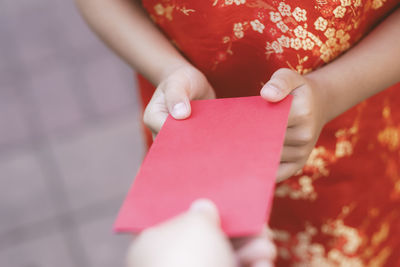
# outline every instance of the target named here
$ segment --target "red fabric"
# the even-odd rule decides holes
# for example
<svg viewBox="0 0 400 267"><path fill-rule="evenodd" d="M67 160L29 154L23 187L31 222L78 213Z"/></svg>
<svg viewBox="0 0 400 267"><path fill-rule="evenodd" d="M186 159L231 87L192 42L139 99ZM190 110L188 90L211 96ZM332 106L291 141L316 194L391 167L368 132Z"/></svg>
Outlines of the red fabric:
<svg viewBox="0 0 400 267"><path fill-rule="evenodd" d="M275 234L275 240L279 250L278 266L399 266L400 258L400 107L400 83L358 105L328 124L324 129L318 142L302 172L298 175L277 185L270 224ZM236 0L143 0L143 5L157 25L190 61L206 75L219 97L226 97L258 95L262 86L279 67L291 68L303 74L313 70L329 62L351 47L396 7L398 0L318 0L314 1ZM144 107L155 89L141 78L140 83Z"/></svg>

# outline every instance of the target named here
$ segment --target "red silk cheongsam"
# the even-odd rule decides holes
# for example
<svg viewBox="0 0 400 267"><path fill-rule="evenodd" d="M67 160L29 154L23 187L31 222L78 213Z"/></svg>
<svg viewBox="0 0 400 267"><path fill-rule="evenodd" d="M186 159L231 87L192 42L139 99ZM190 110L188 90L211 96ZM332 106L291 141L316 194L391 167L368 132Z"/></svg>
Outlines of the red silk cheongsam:
<svg viewBox="0 0 400 267"><path fill-rule="evenodd" d="M277 185L270 223L279 252L276 266L400 266L400 83L356 106L326 125L303 170L297 175ZM353 46L396 7L398 0L173 0L143 0L143 5L153 20L188 60L205 74L219 97L231 97L259 95L260 90L278 68L290 68L304 74L328 63ZM139 82L144 108L155 89L139 76ZM149 144L151 136L147 135Z"/></svg>

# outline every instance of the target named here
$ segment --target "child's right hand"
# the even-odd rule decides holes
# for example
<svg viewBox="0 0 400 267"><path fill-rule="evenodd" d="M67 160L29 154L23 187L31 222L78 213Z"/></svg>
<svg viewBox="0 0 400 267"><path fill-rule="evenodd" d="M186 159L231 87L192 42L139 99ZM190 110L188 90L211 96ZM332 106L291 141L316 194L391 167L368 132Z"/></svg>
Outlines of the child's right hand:
<svg viewBox="0 0 400 267"><path fill-rule="evenodd" d="M203 74L191 65L185 65L176 68L168 73L165 77L159 84L157 88L145 110L143 119L145 124L150 128L154 135L159 132L168 115L171 114L176 119L185 119L189 117L191 113L190 100L210 99L215 98L215 92Z"/></svg>

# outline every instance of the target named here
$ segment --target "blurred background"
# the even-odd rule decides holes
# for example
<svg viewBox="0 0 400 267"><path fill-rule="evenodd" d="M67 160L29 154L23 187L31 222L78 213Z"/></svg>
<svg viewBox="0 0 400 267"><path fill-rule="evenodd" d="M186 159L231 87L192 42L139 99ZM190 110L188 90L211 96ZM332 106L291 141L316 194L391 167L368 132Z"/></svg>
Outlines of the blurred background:
<svg viewBox="0 0 400 267"><path fill-rule="evenodd" d="M115 235L112 231L113 221L135 175L144 153L144 147L140 129L137 91L132 70L112 54L90 31L79 15L72 0L0 0L0 266L9 267L82 267L123 266L125 254L130 240L129 236Z"/></svg>

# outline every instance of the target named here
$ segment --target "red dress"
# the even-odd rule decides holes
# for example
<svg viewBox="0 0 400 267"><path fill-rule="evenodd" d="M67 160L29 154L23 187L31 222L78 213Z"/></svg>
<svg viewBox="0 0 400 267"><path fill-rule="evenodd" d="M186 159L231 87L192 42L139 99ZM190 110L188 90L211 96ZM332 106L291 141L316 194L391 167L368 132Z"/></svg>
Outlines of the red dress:
<svg viewBox="0 0 400 267"><path fill-rule="evenodd" d="M326 125L315 148L301 173L277 185L270 224L275 234L275 240L279 251L278 266L400 266L400 83L358 105ZM293 69L303 74L313 70L329 62L356 43L397 6L398 0L217 0L143 0L144 7L166 35L191 62L206 75L219 97L229 97L258 95L262 86L277 69L284 67ZM155 90L148 82L139 78L144 107Z"/></svg>

